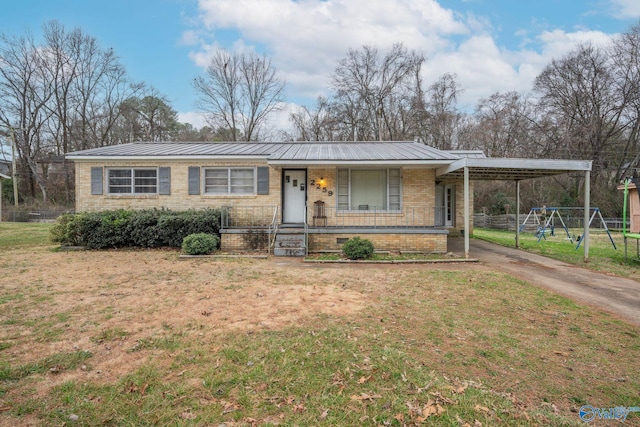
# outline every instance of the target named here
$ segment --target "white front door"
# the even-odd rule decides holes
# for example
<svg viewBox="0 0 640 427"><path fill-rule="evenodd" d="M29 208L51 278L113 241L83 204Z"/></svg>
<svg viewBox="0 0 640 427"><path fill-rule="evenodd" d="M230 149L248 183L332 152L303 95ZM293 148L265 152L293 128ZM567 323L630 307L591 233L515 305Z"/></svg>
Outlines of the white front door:
<svg viewBox="0 0 640 427"><path fill-rule="evenodd" d="M283 170L283 223L304 223L306 219L306 170Z"/></svg>

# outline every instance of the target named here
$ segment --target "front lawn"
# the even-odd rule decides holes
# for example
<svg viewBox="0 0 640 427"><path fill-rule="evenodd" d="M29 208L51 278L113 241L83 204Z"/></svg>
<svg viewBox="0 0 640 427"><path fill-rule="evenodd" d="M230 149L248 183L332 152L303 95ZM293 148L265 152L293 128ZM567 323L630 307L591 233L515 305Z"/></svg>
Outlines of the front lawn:
<svg viewBox="0 0 640 427"><path fill-rule="evenodd" d="M308 264L289 259L180 259L178 251L140 250L54 252L44 243L3 249L0 265L0 425L222 425L380 425L493 426L584 425L577 412L583 404L596 407L637 406L640 399L640 329L596 310L477 264L396 265ZM631 413L626 425L639 424L640 415Z"/></svg>

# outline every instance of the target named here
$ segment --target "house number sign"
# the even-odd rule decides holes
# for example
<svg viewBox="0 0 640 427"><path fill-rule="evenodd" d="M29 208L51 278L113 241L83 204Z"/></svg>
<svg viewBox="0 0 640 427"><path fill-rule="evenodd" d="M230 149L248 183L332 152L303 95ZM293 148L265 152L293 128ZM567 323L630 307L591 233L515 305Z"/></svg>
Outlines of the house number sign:
<svg viewBox="0 0 640 427"><path fill-rule="evenodd" d="M316 183L316 181L315 179L311 179L310 181L310 185L311 187L315 187L316 190L320 190L324 193L327 193L329 197L330 196L334 196L332 195L334 194L332 190L328 190L326 186L323 187L320 183Z"/></svg>

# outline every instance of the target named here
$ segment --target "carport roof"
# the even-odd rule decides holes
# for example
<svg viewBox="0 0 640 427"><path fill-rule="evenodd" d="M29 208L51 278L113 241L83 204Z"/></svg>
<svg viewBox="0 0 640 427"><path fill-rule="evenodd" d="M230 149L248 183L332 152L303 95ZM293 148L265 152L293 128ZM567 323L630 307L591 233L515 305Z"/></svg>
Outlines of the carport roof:
<svg viewBox="0 0 640 427"><path fill-rule="evenodd" d="M523 180L576 172L591 171L592 161L574 160L521 159L517 158L482 158L466 157L439 168L436 173L437 179L444 181L458 181L464 179L464 168L468 167L470 180Z"/></svg>

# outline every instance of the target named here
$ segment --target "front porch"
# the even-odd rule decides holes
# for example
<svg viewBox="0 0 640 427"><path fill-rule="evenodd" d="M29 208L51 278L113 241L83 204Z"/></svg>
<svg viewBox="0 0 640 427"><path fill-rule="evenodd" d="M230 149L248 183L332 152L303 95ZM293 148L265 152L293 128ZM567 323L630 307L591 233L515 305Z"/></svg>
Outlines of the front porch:
<svg viewBox="0 0 640 427"><path fill-rule="evenodd" d="M418 206L403 207L400 211L395 212L366 209L344 212L318 203L307 207L307 217L304 223L282 224L281 206L255 206L227 207L223 209L221 221L221 249L225 252L265 251L279 255L289 255L300 256L310 252L340 252L343 243L355 236L370 240L377 250L394 252L433 253L446 253L449 230L444 227L444 216L441 208Z"/></svg>

